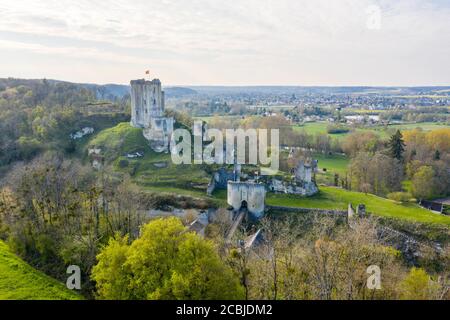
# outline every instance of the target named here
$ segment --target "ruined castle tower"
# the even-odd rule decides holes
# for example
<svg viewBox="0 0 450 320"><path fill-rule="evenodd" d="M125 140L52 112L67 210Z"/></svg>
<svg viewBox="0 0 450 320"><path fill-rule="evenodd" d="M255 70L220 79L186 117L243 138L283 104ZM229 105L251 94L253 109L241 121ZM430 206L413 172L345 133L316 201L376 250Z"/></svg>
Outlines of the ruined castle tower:
<svg viewBox="0 0 450 320"><path fill-rule="evenodd" d="M311 166L304 163L304 161L300 160L296 168L295 169L295 176L298 181L302 181L306 183L311 183L312 181L312 170Z"/></svg>
<svg viewBox="0 0 450 320"><path fill-rule="evenodd" d="M150 143L151 148L158 152L168 151L170 138L173 131L174 119L171 117L164 117L164 109L165 99L160 80L156 79L149 81L142 79L130 81L131 89L131 125L135 127L143 128L143 135Z"/></svg>

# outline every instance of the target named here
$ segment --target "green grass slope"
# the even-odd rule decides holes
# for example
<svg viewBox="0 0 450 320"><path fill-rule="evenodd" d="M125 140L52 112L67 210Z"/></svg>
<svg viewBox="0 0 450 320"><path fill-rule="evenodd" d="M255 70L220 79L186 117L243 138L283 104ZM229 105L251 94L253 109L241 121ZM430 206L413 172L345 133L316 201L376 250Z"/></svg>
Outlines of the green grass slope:
<svg viewBox="0 0 450 320"><path fill-rule="evenodd" d="M339 188L320 186L320 193L312 197L304 198L293 195L279 194L268 193L266 201L268 205L309 208L326 209L333 209L346 210L350 202L354 205L365 204L368 212L372 213L376 215L426 223L435 223L450 226L450 217L433 213L414 204L402 204L383 198L374 195L344 190Z"/></svg>
<svg viewBox="0 0 450 320"><path fill-rule="evenodd" d="M156 191L195 196L204 196L206 192L206 188L210 178L201 165L177 165L173 164L170 154L166 153L157 153L152 150L142 133L142 129L131 127L129 123L121 123L116 126L102 131L92 138L88 145L102 148L102 153L106 158L107 163L111 164L115 171L130 174L133 182L149 191ZM144 152L144 156L140 158L127 159L125 155L137 151ZM166 167L161 167L162 163Z"/></svg>
<svg viewBox="0 0 450 320"><path fill-rule="evenodd" d="M33 268L10 251L8 247L4 242L0 241L0 300L69 300L82 299L82 296L66 288L64 284L52 278Z"/></svg>

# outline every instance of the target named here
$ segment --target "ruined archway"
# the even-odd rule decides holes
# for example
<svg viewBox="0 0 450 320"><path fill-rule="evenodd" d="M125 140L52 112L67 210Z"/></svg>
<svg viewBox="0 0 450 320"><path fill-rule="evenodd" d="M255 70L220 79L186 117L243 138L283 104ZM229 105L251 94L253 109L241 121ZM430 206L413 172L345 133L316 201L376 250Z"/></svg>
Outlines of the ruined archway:
<svg viewBox="0 0 450 320"><path fill-rule="evenodd" d="M241 206L240 209L248 209L248 204L246 200L244 200L241 202Z"/></svg>

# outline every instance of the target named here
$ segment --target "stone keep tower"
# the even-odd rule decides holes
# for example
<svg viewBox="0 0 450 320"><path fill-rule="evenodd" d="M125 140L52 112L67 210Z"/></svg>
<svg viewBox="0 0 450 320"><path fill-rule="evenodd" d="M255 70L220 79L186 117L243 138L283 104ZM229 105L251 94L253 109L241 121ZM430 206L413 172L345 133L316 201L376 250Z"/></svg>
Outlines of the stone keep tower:
<svg viewBox="0 0 450 320"><path fill-rule="evenodd" d="M143 128L143 135L150 143L151 148L158 152L168 151L170 139L173 130L174 118L164 116L164 91L162 91L161 83L159 79L148 81L144 79L130 81L131 89L131 125L139 128Z"/></svg>
<svg viewBox="0 0 450 320"><path fill-rule="evenodd" d="M161 84L160 80L156 79L149 81L142 79L138 80L133 80L130 82L131 86L131 106L132 110L131 119L132 126L144 128L149 126L151 117L163 117L164 113L164 93L161 88Z"/></svg>

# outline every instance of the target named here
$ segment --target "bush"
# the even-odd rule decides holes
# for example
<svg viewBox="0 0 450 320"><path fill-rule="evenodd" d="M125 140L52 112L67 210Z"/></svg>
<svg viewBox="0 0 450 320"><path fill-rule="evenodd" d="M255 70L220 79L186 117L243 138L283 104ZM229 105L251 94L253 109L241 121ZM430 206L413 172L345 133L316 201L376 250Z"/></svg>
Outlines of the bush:
<svg viewBox="0 0 450 320"><path fill-rule="evenodd" d="M330 134L337 134L348 133L350 130L351 129L345 126L339 125L328 125L327 128L327 133Z"/></svg>
<svg viewBox="0 0 450 320"><path fill-rule="evenodd" d="M19 151L20 157L25 160L28 160L32 158L41 151L41 144L37 139L29 137L20 137L17 142Z"/></svg>
<svg viewBox="0 0 450 320"><path fill-rule="evenodd" d="M388 199L393 200L399 202L407 202L411 200L412 199L412 195L410 193L406 192L392 192L394 193L390 193L387 195Z"/></svg>

